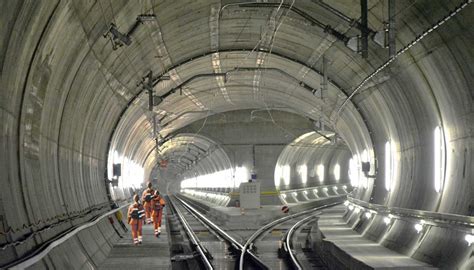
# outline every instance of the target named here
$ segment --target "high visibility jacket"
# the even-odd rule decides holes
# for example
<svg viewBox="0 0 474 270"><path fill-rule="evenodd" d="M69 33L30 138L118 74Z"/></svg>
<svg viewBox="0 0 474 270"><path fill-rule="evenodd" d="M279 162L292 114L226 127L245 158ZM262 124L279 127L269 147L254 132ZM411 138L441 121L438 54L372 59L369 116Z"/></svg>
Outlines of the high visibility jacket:
<svg viewBox="0 0 474 270"><path fill-rule="evenodd" d="M166 204L164 199L160 196L158 195L159 196L154 196L154 198L152 200L152 208L154 211L158 211L162 209L165 205Z"/></svg>
<svg viewBox="0 0 474 270"><path fill-rule="evenodd" d="M139 220L143 219L145 215L145 211L143 206L139 203L135 203L129 207L128 212L128 219Z"/></svg>
<svg viewBox="0 0 474 270"><path fill-rule="evenodd" d="M146 203L144 204L148 204L153 198L154 190L152 188L148 188L143 192L142 197L142 201Z"/></svg>

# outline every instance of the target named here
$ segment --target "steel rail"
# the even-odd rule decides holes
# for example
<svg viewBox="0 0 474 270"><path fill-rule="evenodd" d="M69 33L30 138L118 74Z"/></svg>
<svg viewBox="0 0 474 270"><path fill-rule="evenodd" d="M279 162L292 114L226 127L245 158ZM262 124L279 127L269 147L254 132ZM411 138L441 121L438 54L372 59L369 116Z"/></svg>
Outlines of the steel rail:
<svg viewBox="0 0 474 270"><path fill-rule="evenodd" d="M303 269L303 268L296 258L296 254L294 251L291 247L291 243L290 243L293 237L293 233L300 227L304 224L306 224L310 222L321 214L321 212L318 212L303 219L299 221L290 228L286 234L284 238L284 246L286 250L290 256L291 261L294 267L299 270Z"/></svg>
<svg viewBox="0 0 474 270"><path fill-rule="evenodd" d="M175 204L174 199L172 199L170 195L168 197L170 204L174 210L182 224L184 229L190 240L193 246L199 254L202 262L203 262L204 266L209 270L213 270L214 268L205 252L208 251L203 247L201 242L194 232L182 213Z"/></svg>
<svg viewBox="0 0 474 270"><path fill-rule="evenodd" d="M341 202L335 202L337 203L332 203L300 212L290 215L284 217L273 221L267 224L262 227L249 237L247 241L244 245L242 250L242 254L244 254L249 251L249 247L254 244L254 241L259 237L272 228L279 224L300 216L312 213L321 209L337 205L343 203ZM244 256L241 256L239 262L239 268L240 270L244 270Z"/></svg>
<svg viewBox="0 0 474 270"><path fill-rule="evenodd" d="M226 241L230 243L236 250L240 251L241 255L240 258L246 257L242 255L247 253L253 261L255 263L262 269L271 269L263 263L258 257L249 250L245 249L243 245L218 226L211 221L202 214L187 203L182 199L176 196L175 197L182 205L193 213L201 220L212 229L221 237Z"/></svg>

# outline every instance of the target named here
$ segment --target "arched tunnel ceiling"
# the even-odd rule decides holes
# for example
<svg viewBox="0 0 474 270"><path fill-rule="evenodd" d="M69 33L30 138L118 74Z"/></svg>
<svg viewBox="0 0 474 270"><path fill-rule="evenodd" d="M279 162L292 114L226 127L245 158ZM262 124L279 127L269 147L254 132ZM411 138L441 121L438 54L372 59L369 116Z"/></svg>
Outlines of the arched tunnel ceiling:
<svg viewBox="0 0 474 270"><path fill-rule="evenodd" d="M353 155L369 151L368 158L377 173L369 192L361 199L390 207L407 208L465 215L472 213L474 202L473 166L474 96L473 4L466 0L440 1L396 1L396 47L402 54L390 62L387 50L370 41L366 60L334 36L353 37L360 34L355 24L342 19L319 5L319 1L270 1L248 6L237 0L205 1L187 0L171 1L149 0L138 1L118 0L77 1L69 0L45 1L10 1L0 8L0 65L1 69L0 116L2 124L0 160L1 208L4 224L19 232L14 241L30 233L28 226L46 220L51 224L59 217L82 213L78 219L26 241L26 246L36 246L103 211L110 203L108 160L117 151L122 160L132 161L135 168L144 169L142 178L146 178L157 162L155 147L170 139L182 127L216 113L247 109L283 110L325 121L345 142ZM433 186L434 128L442 129L446 158L442 188L438 192ZM156 16L139 24L130 37L131 43L113 50L111 39L104 37L113 22L120 33L126 33L142 14ZM385 0L370 0L368 8L369 28L382 31L387 18ZM155 95L166 96L163 102L149 111L147 94L139 83L150 70L159 82L153 89ZM358 0L325 0L327 4L355 20L361 17ZM393 148L395 164L391 191L384 186L385 169L383 163L386 143ZM325 73L328 78L328 90L320 98L317 90L322 88L321 78ZM32 251L21 246L2 262ZM122 198L130 195L130 189L115 193ZM350 101L346 98L355 88L359 91ZM344 101L348 101L339 118L337 112ZM178 152L186 147L176 144L172 146ZM169 95L165 94L174 87L178 91ZM328 64L323 68L323 55ZM225 77L211 73L226 73Z"/></svg>
<svg viewBox="0 0 474 270"><path fill-rule="evenodd" d="M367 60L349 49L332 34L312 21L316 19L347 37L359 36L360 30L312 1L295 1L291 12L287 7L294 2L286 1L284 7L278 8L279 1L269 1L273 6L252 7L239 5L240 1L99 1L11 1L2 14L1 34L6 37L1 44L2 58L2 117L5 121L4 133L12 140L2 142L6 150L2 158L7 166L5 179L15 184L15 194L21 194L23 186L31 187L43 179L55 178L57 183L79 177L91 191L90 203L104 201L102 178L106 173L107 154L117 150L149 171L156 163L156 159L148 158L156 145L153 120L156 113L162 121L161 137L165 137L181 127L212 114L232 110L253 108L278 109L296 112L313 119L320 119L319 109L323 110L322 118L343 138L352 152L359 153L367 149L375 159L384 153L383 146L388 139L393 140L400 155L399 180L394 190L397 196L387 196L379 184L375 200L394 205L434 209L464 213L470 200L471 183L467 180L470 172L460 171L455 161L472 162L467 153L472 147L472 112L473 86L472 4L452 17L447 16L466 1L397 1L396 19L397 25L396 46L400 49L421 37L425 37L366 83L343 110L338 122L335 114L347 95L390 58L387 51L370 40ZM443 194L427 194L425 198L418 200L417 192L425 189L432 175L426 173L431 151L425 139L437 124L442 126L452 147L446 174L450 182ZM170 95L151 112L147 111L147 96L138 84L150 70L156 78L169 79L158 83L154 89L155 95L161 95L197 75L227 72L227 78L207 76L192 80L175 93ZM131 44L113 50L111 40L103 37L113 22L121 33L125 33L141 14L154 14L154 18L139 25L131 36ZM369 1L368 21L371 29L382 30L387 19L384 1ZM359 19L359 1L327 0L328 4L352 18ZM327 59L328 89L322 100L310 91L321 88L322 55ZM15 196L15 205L29 204L21 195ZM78 198L74 204L78 210L88 204ZM461 204L449 198L462 192ZM30 173L29 168L42 168L42 175ZM443 18L443 26L431 31ZM405 186L412 187L413 192L403 192Z"/></svg>
<svg viewBox="0 0 474 270"><path fill-rule="evenodd" d="M344 138L353 152L359 153L366 149L372 149L374 129L379 129L376 122L384 124L383 131L376 132L393 138L412 137L403 130L393 130L394 118L383 108L387 106L401 106L395 99L377 93L376 89L413 87L422 82L403 81L398 78L407 70L400 67L415 67L426 54L415 49L385 71L372 78L353 99L357 103L355 107L350 101L337 119L337 111L350 93L368 76L389 59L387 51L370 40L368 59L363 59L332 35L311 22L311 18L318 20L349 37L360 34L358 29L311 1L299 1L294 4L295 9L304 10L306 17L288 9L262 5L258 7L240 6L238 1L215 2L181 1L175 3L145 3L141 6L128 3L115 3L114 12L101 11L105 21L115 22L119 30L128 28L131 14L155 14L154 20L144 22L132 36L132 44L111 52L111 44L99 38L101 21L93 25L88 35L93 44L100 44L103 52L109 50L108 61L115 57L113 75L136 96L121 121L126 126L128 122L127 118L136 119L148 109L148 93L135 84L151 70L155 78L154 95L164 97L164 101L147 114L150 121L154 116L161 139L195 121L217 113L240 109L263 108L293 111L312 119L321 119ZM430 3L423 11L414 4L401 2L397 7L397 48L406 45L454 9L462 1ZM382 31L384 25L384 7L382 1L369 1L369 28ZM359 18L359 1L331 1L330 5L352 18ZM328 89L319 98L324 68L328 78ZM441 46L446 39L431 37L429 47ZM136 151L149 153L151 142L146 142ZM98 5L92 5L89 14L80 15L84 19L91 16ZM149 141L153 140L153 132L144 129ZM369 115L373 107L382 114ZM416 105L404 110L415 113ZM327 61L327 66L323 68L323 54ZM156 164L156 159L146 162L151 165ZM428 107L433 105L424 100ZM365 110L359 109L362 103ZM379 115L383 118L374 120ZM459 23L455 18L453 24ZM392 79L397 78L396 84Z"/></svg>

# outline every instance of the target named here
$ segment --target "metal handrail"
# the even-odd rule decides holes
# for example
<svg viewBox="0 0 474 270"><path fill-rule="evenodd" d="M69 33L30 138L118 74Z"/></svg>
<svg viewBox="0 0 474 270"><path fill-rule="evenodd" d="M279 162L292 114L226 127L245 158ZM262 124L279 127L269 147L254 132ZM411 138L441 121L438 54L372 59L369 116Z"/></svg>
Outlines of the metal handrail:
<svg viewBox="0 0 474 270"><path fill-rule="evenodd" d="M412 209L393 207L389 207L377 204L370 203L357 199L348 196L347 200L351 203L364 208L376 211L377 213L384 214L390 214L396 217L416 219L418 220L421 219L428 221L427 224L440 227L444 227L468 233L472 233L474 230L474 217L447 213L432 212L430 211Z"/></svg>
<svg viewBox="0 0 474 270"><path fill-rule="evenodd" d="M46 246L42 251L26 260L24 260L17 263L15 262L3 267L10 269L25 269L37 263L43 259L51 250L65 242L69 239L74 236L81 231L92 226L96 224L105 218L117 212L130 205L129 203L128 203L120 207L112 210L96 218L95 220L83 225L77 227L63 235L58 239L53 241Z"/></svg>
<svg viewBox="0 0 474 270"><path fill-rule="evenodd" d="M334 184L330 185L322 185L309 187L293 189L283 190L278 190L279 193L283 193L283 194L295 192L305 191L317 189L326 188L340 187L342 188L344 186L348 187L346 189L350 187L350 185L348 184Z"/></svg>

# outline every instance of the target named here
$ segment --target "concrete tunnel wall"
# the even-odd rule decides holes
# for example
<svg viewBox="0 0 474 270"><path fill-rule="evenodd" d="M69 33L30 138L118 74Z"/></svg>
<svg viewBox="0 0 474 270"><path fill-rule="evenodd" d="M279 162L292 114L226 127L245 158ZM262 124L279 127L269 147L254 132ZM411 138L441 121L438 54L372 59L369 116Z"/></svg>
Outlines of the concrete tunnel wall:
<svg viewBox="0 0 474 270"><path fill-rule="evenodd" d="M39 244L104 210L108 204L107 187L104 183L107 167L108 144L115 124L131 99L139 90L135 87L138 80L153 63L151 58L142 57L151 48L143 42L133 45L136 51L112 51L107 40L102 37L105 25L114 16L111 9L102 14L96 3L69 1L7 1L1 11L0 33L3 38L0 47L1 86L0 117L2 124L0 161L1 197L0 212L3 232L11 228L16 232L7 237L2 233L0 240L2 244L20 239L29 232L31 224L41 222L49 224L69 215L78 215L74 219L28 239L24 244L2 250L2 260L7 261L21 256ZM400 56L395 61L367 83L345 108L336 121L334 111L328 111L327 116L336 132L344 139L352 153L360 154L367 149L373 168L377 164L377 179L358 198L384 205L467 215L472 215L474 207L473 161L474 99L473 86L473 9L470 5ZM326 47L317 47L332 62L328 69L331 79L340 89L338 104L361 81L387 60L386 51L370 45L368 61L360 58L341 44L331 40L298 17L291 17L282 26L272 48L273 55L266 58L295 73L306 64L311 67L315 41L325 40ZM209 15L215 4L201 1L168 2L155 11L172 60L179 63L209 50ZM447 15L464 1L425 1L412 4L400 2L400 12L397 18L397 47L402 48ZM433 230L425 235L422 244L402 243L397 236L411 237L403 226L394 226L392 244L406 251L415 248L420 257L437 254L459 243L444 241L443 233ZM436 125L442 126L446 139L446 176L440 193L433 190L433 131ZM234 39L241 31L224 20L221 32L232 38L223 37L219 45L221 49L253 48L259 37L259 27L249 28L242 40L236 43ZM393 187L389 192L384 189L384 144L389 138L393 140L398 158ZM145 146L139 146L131 139L118 142L136 144L132 147L116 144L118 148L129 149L123 155L134 159L137 152L137 163L146 164L148 172L154 165L153 160L143 161L143 150L151 145L145 135L140 135ZM140 8L125 2L116 3L115 15L118 22L131 21L130 14L138 14ZM370 1L369 20L371 27L380 27L382 3ZM357 3L333 2L334 6L352 17L358 17ZM297 5L330 21L331 17L306 0ZM178 23L184 8L189 19L194 16L193 27ZM245 20L249 17L244 13L233 10L225 15ZM338 29L350 32L345 24L335 20L330 23ZM300 101L288 100L280 96L280 104L293 102L296 108ZM266 14L250 11L261 22ZM137 117L131 117L124 121L135 121ZM140 127L143 132L150 133L149 129ZM203 44L199 49L192 44ZM146 32L137 37L149 36Z"/></svg>
<svg viewBox="0 0 474 270"><path fill-rule="evenodd" d="M285 147L280 155L276 164L275 173L275 185L279 190L292 189L296 189L323 185L340 184L349 184L350 182L348 171L349 171L349 160L352 155L347 146L341 142L333 143L315 132L310 132L301 136ZM283 169L284 166L289 166L290 170L289 179L284 179L287 177ZM335 165L339 165L339 179L336 178L334 171ZM318 166L323 164L324 168L323 176L318 174ZM301 166L306 166L306 172L302 172Z"/></svg>
<svg viewBox="0 0 474 270"><path fill-rule="evenodd" d="M194 133L198 132L203 136L211 138L224 150L231 164L226 167L232 169L234 174L237 167L245 167L247 172L245 179L237 179L237 181L247 181L250 177L251 170L257 174L257 179L261 185L261 191L268 192L274 192L276 188L274 178L277 161L283 149L290 143L300 135L309 132L313 130L313 122L292 112L274 110L236 110L208 117L207 119L198 121L178 131L180 133ZM275 195L262 196L262 204L279 204L280 202ZM200 175L198 171L192 170L184 176L186 177L171 178L167 181L179 181L195 174ZM206 170L206 174L216 171Z"/></svg>

